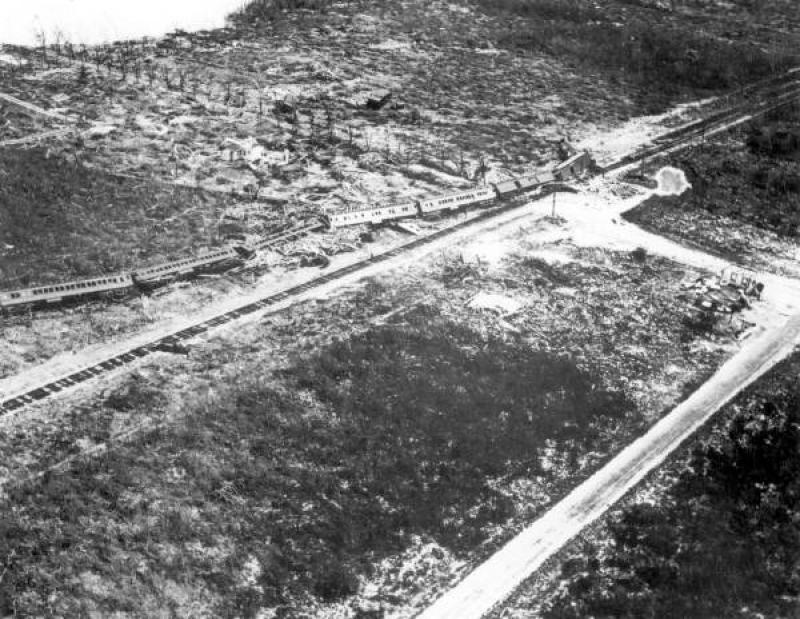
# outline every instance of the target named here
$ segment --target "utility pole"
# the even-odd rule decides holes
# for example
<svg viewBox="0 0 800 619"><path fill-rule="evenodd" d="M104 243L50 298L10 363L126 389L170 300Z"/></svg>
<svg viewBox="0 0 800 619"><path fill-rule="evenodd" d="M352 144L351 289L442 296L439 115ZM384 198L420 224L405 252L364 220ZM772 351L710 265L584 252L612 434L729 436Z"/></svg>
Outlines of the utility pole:
<svg viewBox="0 0 800 619"><path fill-rule="evenodd" d="M555 191L552 195L553 198L552 203L552 208L551 217L555 218L556 214L556 194Z"/></svg>

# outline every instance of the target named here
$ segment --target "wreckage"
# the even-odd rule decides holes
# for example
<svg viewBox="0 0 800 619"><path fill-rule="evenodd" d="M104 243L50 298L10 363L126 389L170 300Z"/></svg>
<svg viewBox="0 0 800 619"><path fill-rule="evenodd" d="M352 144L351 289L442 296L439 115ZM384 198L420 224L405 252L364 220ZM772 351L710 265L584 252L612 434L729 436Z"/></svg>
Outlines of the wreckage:
<svg viewBox="0 0 800 619"><path fill-rule="evenodd" d="M683 291L678 297L689 303L690 308L700 311L707 312L733 314L749 308L751 299L759 300L764 289L764 284L759 280L754 272L738 269L727 268L722 270L719 276L711 277L700 277L683 285Z"/></svg>

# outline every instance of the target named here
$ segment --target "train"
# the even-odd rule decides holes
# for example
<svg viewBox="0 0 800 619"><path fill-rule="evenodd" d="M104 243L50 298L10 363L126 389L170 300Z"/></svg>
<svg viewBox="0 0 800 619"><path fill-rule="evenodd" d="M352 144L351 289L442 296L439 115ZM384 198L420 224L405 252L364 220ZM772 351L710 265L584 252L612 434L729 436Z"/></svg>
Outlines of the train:
<svg viewBox="0 0 800 619"><path fill-rule="evenodd" d="M388 221L414 217L421 217L478 206L487 206L555 182L563 182L580 177L596 165L589 152L580 152L554 167L551 171L526 175L466 190L451 192L414 201L343 208L325 212L319 221L306 222L301 226L266 237L250 245L245 243L229 246L190 258L167 262L138 270L78 281L0 292L0 311L61 303L69 300L124 292L134 289L147 289L177 278L222 267L227 264L239 263L251 257L257 251L323 227L333 228L363 224L378 225Z"/></svg>
<svg viewBox="0 0 800 619"><path fill-rule="evenodd" d="M331 228L366 224L377 225L390 221L407 218L428 216L432 214L474 207L487 206L525 193L552 183L563 182L578 178L588 171L592 170L596 164L588 152L580 152L546 172L525 175L475 188L430 197L412 201L391 204L372 204L328 210L324 214Z"/></svg>
<svg viewBox="0 0 800 619"><path fill-rule="evenodd" d="M8 291L0 291L0 310L9 310L30 306L38 306L56 304L72 299L100 296L116 293L124 293L132 289L147 289L169 280L190 274L211 270L228 263L240 262L247 254L247 247L227 247L190 258L173 261L130 272L123 272L96 278Z"/></svg>

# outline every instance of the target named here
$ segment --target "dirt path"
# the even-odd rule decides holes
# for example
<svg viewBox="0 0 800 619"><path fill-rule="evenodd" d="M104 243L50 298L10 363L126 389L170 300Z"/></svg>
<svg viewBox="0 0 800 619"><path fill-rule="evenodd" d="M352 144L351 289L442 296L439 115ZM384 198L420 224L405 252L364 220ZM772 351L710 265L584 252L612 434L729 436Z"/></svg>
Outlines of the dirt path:
<svg viewBox="0 0 800 619"><path fill-rule="evenodd" d="M779 327L768 330L753 338L707 382L645 434L627 447L602 469L575 489L544 516L513 539L421 614L419 619L460 619L479 618L503 601L525 580L549 558L584 528L604 514L606 510L666 459L668 455L733 397L789 354L800 340L800 315L796 315Z"/></svg>

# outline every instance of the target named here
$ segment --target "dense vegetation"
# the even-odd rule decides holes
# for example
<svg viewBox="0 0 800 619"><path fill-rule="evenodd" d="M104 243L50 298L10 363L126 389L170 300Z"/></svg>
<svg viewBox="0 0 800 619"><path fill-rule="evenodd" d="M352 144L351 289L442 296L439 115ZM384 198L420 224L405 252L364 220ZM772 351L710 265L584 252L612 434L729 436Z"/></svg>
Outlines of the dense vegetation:
<svg viewBox="0 0 800 619"><path fill-rule="evenodd" d="M653 197L624 216L631 221L681 239L691 241L724 254L747 252L748 246L724 237L717 239L729 224L717 222L715 218L732 219L787 238L796 238L800 233L800 106L795 105L782 108L747 126L725 143L707 143L690 151L669 157L666 163L682 168L692 186L690 191L678 197ZM701 217L705 226L698 226L695 219Z"/></svg>
<svg viewBox="0 0 800 619"><path fill-rule="evenodd" d="M252 614L261 606L287 604L310 591L321 600L334 600L354 591L357 577L378 557L404 549L415 534L434 540L456 552L472 550L487 537L487 525L503 521L513 513L511 501L490 482L499 475L535 474L546 442L589 447L604 426L632 410L624 396L599 388L600 381L565 358L479 334L439 318L433 310L423 308L404 317L405 325L376 327L301 358L283 373L284 389L260 375L187 412L188 418L95 460L74 464L68 471L17 487L4 502L0 556L6 557L6 572L0 586L6 598L3 611L31 615L53 613L75 616L95 608L105 612L143 608L164 608L165 582L177 575L194 597L218 600L220 614ZM136 389L108 399L106 407L152 407L153 394ZM100 578L106 593L87 593L87 582ZM242 573L255 560L254 581L242 584Z"/></svg>
<svg viewBox="0 0 800 619"><path fill-rule="evenodd" d="M780 51L767 52L746 42L733 42L678 21L670 22L661 11L637 12L626 10L624 2L601 6L587 0L477 0L482 9L491 14L505 15L510 21L507 33L497 42L504 47L548 54L568 62L626 77L641 87L671 96L687 89L715 91L732 88L759 79L788 67L791 61L789 55ZM709 15L709 21L716 17Z"/></svg>
<svg viewBox="0 0 800 619"><path fill-rule="evenodd" d="M592 617L781 617L796 616L800 607L800 502L800 387L795 380L800 369L800 356L796 355L776 369L728 410L732 417L725 428L694 450L688 466L677 482L657 504L639 503L628 506L610 520L610 541L603 550L591 545L563 566L567 586L545 614L550 619Z"/></svg>

